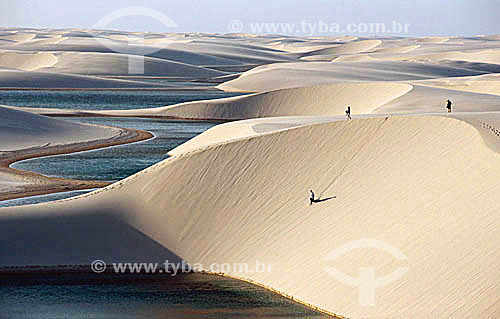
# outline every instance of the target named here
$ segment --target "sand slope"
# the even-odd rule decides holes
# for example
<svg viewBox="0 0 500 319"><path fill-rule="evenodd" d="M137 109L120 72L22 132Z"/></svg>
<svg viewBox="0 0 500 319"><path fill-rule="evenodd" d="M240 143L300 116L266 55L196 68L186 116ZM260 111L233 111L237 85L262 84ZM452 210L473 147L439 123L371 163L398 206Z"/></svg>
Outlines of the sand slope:
<svg viewBox="0 0 500 319"><path fill-rule="evenodd" d="M301 300L350 317L443 317L464 318L472 316L493 318L499 314L497 271L500 266L496 241L500 219L496 213L496 194L500 192L500 180L494 169L500 164L500 155L486 144L482 134L490 139L499 139L474 118L469 118L477 127L452 118L420 116L353 120L310 125L219 145L172 158L95 194L73 200L22 208L1 210L0 227L6 238L1 242L0 255L3 264L70 263L88 263L99 256L107 261L122 259L142 261L159 258L158 244L189 262L247 262L253 265L257 261L274 264L273 273L232 273L288 293ZM398 267L409 266L409 271L398 281L376 290L376 306L359 307L357 289L338 282L322 269L332 266L355 277L359 263L376 268L377 274L388 274ZM354 251L333 262L324 260L328 253L343 244L362 238L374 238L395 246L409 258L406 263L374 249ZM321 197L336 196L333 200L309 206L306 192L312 187ZM99 227L105 222L125 236L122 244L106 229ZM57 233L47 236L44 227L65 224ZM480 121L498 128L498 115ZM135 246L130 243L133 231L150 241L139 240ZM83 234L89 231L102 242L83 240ZM21 240L37 244L28 246L16 244ZM16 227L16 232L5 232L8 227ZM16 255L8 254L15 247Z"/></svg>
<svg viewBox="0 0 500 319"><path fill-rule="evenodd" d="M335 83L353 81L359 82L382 81L402 81L432 79L447 77L459 77L485 74L485 71L477 71L455 67L450 67L433 64L399 61L385 61L337 62L282 63L260 66L244 73L238 78L216 86L221 90L228 91L259 92L286 88L307 86L328 83Z"/></svg>
<svg viewBox="0 0 500 319"><path fill-rule="evenodd" d="M344 115L344 111L349 104L357 113L370 113L379 107L411 91L412 85L400 83L346 83L342 84L319 85L310 87L286 89L248 95L212 100L189 102L163 107L147 109L99 111L90 112L94 114L105 115L169 117L188 119L209 119L228 120L283 116L312 115Z"/></svg>
<svg viewBox="0 0 500 319"><path fill-rule="evenodd" d="M73 199L18 208L0 209L0 265L33 265L88 264L97 259L118 262L174 261L181 259L209 267L211 263L248 263L251 268L258 262L274 265L271 272L243 272L233 269L227 275L250 280L326 310L353 318L500 318L500 251L498 247L500 179L500 99L498 84L500 42L498 36L360 39L353 37L297 37L238 34L215 35L188 33L184 34L144 34L146 49L160 48L146 58L148 75L164 75L218 83L221 90L258 93L217 100L191 102L151 109L98 111L94 115L167 117L197 119L250 119L217 126L169 152L172 157L102 190ZM49 88L167 88L158 84L110 79L105 75L124 75L125 56L141 53L136 33L82 30L46 31L5 29L0 38L0 48L17 54L3 61L7 70L0 70L0 87ZM71 135L82 127L0 107L5 119L0 134L7 148L58 143L60 138L85 138L85 132ZM407 266L404 276L375 289L374 307L359 306L359 289L330 275L332 268L357 279L366 267L374 267L374 277L381 278ZM374 240L378 247L353 249L331 261L326 258L335 249L363 239ZM21 71L45 65L33 52L55 55L59 63L32 71ZM308 190L313 189L322 201L310 206ZM94 37L114 39L114 48L103 46ZM393 246L403 257L378 250L383 245ZM3 185L18 186L20 181L0 175ZM446 99L454 101L454 114L445 114ZM354 120L346 121L343 112L350 104ZM66 114L81 115L79 110L64 110Z"/></svg>
<svg viewBox="0 0 500 319"><path fill-rule="evenodd" d="M115 75L124 76L129 75L129 59L140 61L138 57L109 53L56 53L58 62L46 67L43 71L50 72L91 75ZM194 78L207 78L226 75L227 73L187 64L160 59L146 57L144 60L144 71L143 76L160 76L171 77Z"/></svg>
<svg viewBox="0 0 500 319"><path fill-rule="evenodd" d="M121 80L101 78L97 77L72 74L56 73L37 71L28 71L24 72L7 70L0 70L0 88L26 88L24 89L37 88L50 89L57 88L61 89L82 88L86 89L93 88L165 88L170 86L167 84L148 83L139 81Z"/></svg>
<svg viewBox="0 0 500 319"><path fill-rule="evenodd" d="M49 53L26 53L4 52L0 52L0 68L11 68L26 71L33 71L37 70L41 68L48 67L52 66L58 62L57 58L53 54Z"/></svg>
<svg viewBox="0 0 500 319"><path fill-rule="evenodd" d="M119 129L114 129L93 125L85 125L38 115L9 108L0 106L0 142L0 151L4 152L9 151L37 146L71 143L111 137L119 133Z"/></svg>

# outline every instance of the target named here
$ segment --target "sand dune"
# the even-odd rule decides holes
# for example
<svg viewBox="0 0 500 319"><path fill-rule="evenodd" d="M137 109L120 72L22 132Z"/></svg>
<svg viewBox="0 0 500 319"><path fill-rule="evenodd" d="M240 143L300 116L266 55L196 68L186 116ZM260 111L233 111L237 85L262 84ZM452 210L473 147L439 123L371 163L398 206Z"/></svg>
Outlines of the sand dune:
<svg viewBox="0 0 500 319"><path fill-rule="evenodd" d="M375 51L378 53L407 53L415 50L422 46L420 45L410 45L408 46L403 46L388 48L384 48L376 49Z"/></svg>
<svg viewBox="0 0 500 319"><path fill-rule="evenodd" d="M58 36L57 37L53 37L42 39L35 39L28 43L35 46L41 45L58 44L68 39L69 38Z"/></svg>
<svg viewBox="0 0 500 319"><path fill-rule="evenodd" d="M86 141L101 138L107 138L118 134L120 130L93 125L85 125L51 118L0 106L0 141L0 152L3 152L49 144L62 144Z"/></svg>
<svg viewBox="0 0 500 319"><path fill-rule="evenodd" d="M425 37L423 38L419 38L418 37L417 42L426 43L444 43L450 40L449 39L448 37Z"/></svg>
<svg viewBox="0 0 500 319"><path fill-rule="evenodd" d="M344 56L340 56L331 60L332 59L327 59L324 61L339 62L372 62L377 60L377 59L371 56L365 55L348 55Z"/></svg>
<svg viewBox="0 0 500 319"><path fill-rule="evenodd" d="M383 43L379 40L361 40L359 41L355 41L349 42L342 44L338 44L333 46L329 46L304 53L300 59L304 61L330 61L337 58L348 57L351 55L371 51Z"/></svg>
<svg viewBox="0 0 500 319"><path fill-rule="evenodd" d="M50 67L57 63L58 59L54 55L50 53L25 53L5 52L0 51L0 68L9 68L26 71L34 71L46 67Z"/></svg>
<svg viewBox="0 0 500 319"><path fill-rule="evenodd" d="M500 254L497 243L500 220L497 200L500 195L500 88L498 79L500 43L497 36L360 39L353 37L299 37L268 35L184 33L180 34L145 34L146 49L159 49L146 57L146 74L214 82L222 90L258 93L222 99L190 102L151 109L97 111L85 115L138 116L233 120L248 119L216 126L170 152L170 158L106 188L69 200L0 210L0 265L37 265L88 264L98 258L110 262L186 261L207 266L213 263L273 263L272 272L243 272L233 269L225 274L252 281L333 313L355 318L496 318L500 316L499 282ZM83 30L4 30L0 36L0 47L11 55L0 55L0 77L0 88L167 88L172 86L104 78L110 75L125 75L128 55L140 54L139 33ZM109 128L88 128L0 106L0 151L59 143L117 133ZM365 267L375 267L375 278L380 278L402 267L409 267L403 277L375 289L375 306L359 306L359 289L334 278L326 269L332 267L356 279ZM365 238L396 247L408 260L372 249L357 248L334 260L325 259L335 248ZM0 187L22 187L23 181L0 173ZM83 115L80 110L31 110L40 113ZM322 201L309 205L308 190L313 188ZM111 49L99 43L94 37L114 39ZM350 104L354 120L345 121L344 110ZM453 100L453 114L446 114L446 99Z"/></svg>
<svg viewBox="0 0 500 319"><path fill-rule="evenodd" d="M16 50L24 50L35 51L39 50L48 51L96 52L101 53L112 53L119 52L123 54L139 54L143 52L150 57L163 59L190 64L202 65L207 64L221 65L226 64L230 65L235 64L248 64L257 63L261 64L286 61L295 61L295 58L284 52L271 52L268 48L262 47L260 49L240 47L228 44L207 43L192 41L188 42L184 41L153 42L149 41L144 45L128 41L112 41L104 45L91 36L89 37L69 37L65 35L68 39L56 44L39 44L27 43L16 46Z"/></svg>
<svg viewBox="0 0 500 319"><path fill-rule="evenodd" d="M0 70L0 88L6 88L61 89L71 89L78 88L87 89L98 88L96 89L105 88L165 88L170 86L166 84L159 84L136 81L110 79L72 74L67 74L33 71L25 72L5 70Z"/></svg>
<svg viewBox="0 0 500 319"><path fill-rule="evenodd" d="M325 48L309 52L304 56L325 55L330 55L334 56L339 55L352 54L364 52L369 51L383 43L379 40L363 40L361 41L351 42L328 48Z"/></svg>
<svg viewBox="0 0 500 319"><path fill-rule="evenodd" d="M207 119L228 120L245 119L265 117L308 115L344 115L345 108L349 105L359 113L370 113L377 108L403 95L412 89L411 85L399 83L345 83L341 84L320 85L311 87L286 89L248 95L212 100L189 102L163 107L148 109L98 111L91 112L91 114L119 116L137 116L170 117L186 119ZM72 112L65 111L65 114L71 114Z"/></svg>
<svg viewBox="0 0 500 319"><path fill-rule="evenodd" d="M463 91L417 85L413 85L413 89L404 95L390 101L376 110L375 112L386 113L417 113L428 112L433 113L446 111L446 102L449 98L453 103L453 110L456 112L477 112L500 111L500 97L496 95L474 93Z"/></svg>
<svg viewBox="0 0 500 319"><path fill-rule="evenodd" d="M250 119L221 124L213 127L183 144L168 152L168 155L175 156L182 154L187 153L213 145L219 144L223 142L232 141L257 136L271 132L293 128L308 125L320 123L331 122L335 120L339 120L339 117L317 116L309 116L305 117L297 116L280 116L282 117Z"/></svg>
<svg viewBox="0 0 500 319"><path fill-rule="evenodd" d="M429 317L495 317L498 313L497 269L500 265L496 247L496 229L500 226L494 194L500 191L499 176L492 171L500 164L500 155L485 144L482 134L497 139L489 130L451 118L422 116L369 119L315 124L222 144L174 157L95 194L56 203L1 210L0 225L6 239L0 243L3 264L28 264L89 263L98 256L109 262L123 258L129 261L155 260L173 254L193 263L253 262L274 263L273 273L231 273L263 284L330 311L354 317ZM409 266L409 271L398 281L376 290L376 306L359 307L357 289L340 283L321 269L332 266L350 275L360 262L378 266L377 273L387 274L402 266ZM351 253L332 263L324 260L325 256L336 247L358 238L377 238L397 247L409 258L406 264L374 249ZM311 206L307 201L307 191L312 187L323 197L334 196L338 198ZM66 225L47 237L46 229L59 223ZM481 121L497 127L498 116L489 116ZM21 240L37 243L33 246L17 245ZM475 198L473 215L467 198ZM91 232L96 241L88 241L85 232ZM133 246L129 240L138 236L143 237ZM16 232L5 231L16 226ZM114 234L119 231L121 242ZM395 154L394 149L405 150ZM9 254L15 248L16 255Z"/></svg>
<svg viewBox="0 0 500 319"><path fill-rule="evenodd" d="M0 36L0 40L8 41L17 44L29 41L35 38L36 34L30 33L12 33L14 34L9 34Z"/></svg>
<svg viewBox="0 0 500 319"><path fill-rule="evenodd" d="M500 77L496 74L487 75L470 77L450 78L446 78L434 80L419 81L419 84L423 85L448 89L455 90L470 92L487 94L500 95Z"/></svg>
<svg viewBox="0 0 500 319"><path fill-rule="evenodd" d="M299 87L321 84L355 81L360 82L383 81L404 81L430 79L446 77L459 77L485 74L487 72L443 66L437 64L400 61L368 61L366 62L335 62L283 63L260 66L244 73L238 78L219 85L216 87L225 91L259 92L286 88Z"/></svg>
<svg viewBox="0 0 500 319"><path fill-rule="evenodd" d="M500 64L500 50L483 50L485 51L471 52L459 52L461 51L439 53L435 54L417 56L411 57L411 60L440 61L443 60L454 60L471 62L475 62L496 64Z"/></svg>
<svg viewBox="0 0 500 319"><path fill-rule="evenodd" d="M131 57L126 55L109 53L66 53L56 53L58 62L43 70L51 72L90 75L118 75L122 76L129 75L129 65L130 59L134 60L141 61L139 57ZM144 57L144 64L144 76L160 76L171 77L194 78L206 78L226 75L227 73L187 64L154 58Z"/></svg>

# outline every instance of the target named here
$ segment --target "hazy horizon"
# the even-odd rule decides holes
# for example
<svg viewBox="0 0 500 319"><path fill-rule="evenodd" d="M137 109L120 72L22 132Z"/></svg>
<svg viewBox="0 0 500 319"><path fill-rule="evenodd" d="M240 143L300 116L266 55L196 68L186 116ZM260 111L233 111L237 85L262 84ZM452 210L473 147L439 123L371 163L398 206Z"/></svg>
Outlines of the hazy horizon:
<svg viewBox="0 0 500 319"><path fill-rule="evenodd" d="M492 0L463 1L447 0L437 2L428 0L418 1L399 1L391 0L372 2L357 0L352 1L340 0L327 1L315 0L307 2L294 0L262 1L254 1L250 7L247 3L238 3L226 0L216 0L209 3L195 0L175 1L137 0L111 0L104 3L93 0L82 2L61 3L57 1L25 0L17 0L9 3L0 1L0 27L39 28L51 28L56 29L75 28L90 29L103 17L121 8L132 6L141 6L156 10L167 16L177 24L178 28L168 28L150 17L136 16L123 17L109 24L105 29L125 31L231 33L228 23L235 20L241 23L243 33L254 33L249 24L265 23L272 24L286 23L295 25L297 29L304 21L311 24L317 23L347 25L351 23L356 24L384 23L390 26L394 20L402 24L410 24L408 32L397 36L470 36L484 34L500 34L500 20L496 16L500 8L500 2ZM316 32L311 35L328 35L343 34L364 35L357 32ZM296 32L266 32L265 27L260 33L296 34ZM387 36L385 33L369 35Z"/></svg>

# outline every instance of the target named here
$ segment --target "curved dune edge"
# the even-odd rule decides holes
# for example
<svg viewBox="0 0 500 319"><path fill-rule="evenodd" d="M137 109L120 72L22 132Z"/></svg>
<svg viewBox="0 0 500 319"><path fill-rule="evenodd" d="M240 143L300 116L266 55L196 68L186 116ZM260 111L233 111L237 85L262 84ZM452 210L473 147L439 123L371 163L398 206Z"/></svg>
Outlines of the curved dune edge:
<svg viewBox="0 0 500 319"><path fill-rule="evenodd" d="M22 160L45 156L66 154L135 142L151 138L153 134L138 130L77 123L55 119L0 106L0 113L2 120L0 124L0 181L2 185L0 189L0 201L22 197L93 188L107 186L109 182L72 180L61 178L49 177L36 173L16 169L9 167L12 163Z"/></svg>
<svg viewBox="0 0 500 319"><path fill-rule="evenodd" d="M36 37L36 34L28 33L15 32L13 33L8 35L4 35L0 36L0 40L6 40L11 41L16 44L17 44L25 42L32 40Z"/></svg>
<svg viewBox="0 0 500 319"><path fill-rule="evenodd" d="M417 49L421 47L423 45L407 45L409 46L394 47L384 48L380 48L375 50L376 53L389 53L393 54L398 53L408 53Z"/></svg>
<svg viewBox="0 0 500 319"><path fill-rule="evenodd" d="M213 127L166 153L171 156L176 156L196 150L196 149L205 148L210 145L216 145L221 143L243 139L268 133L309 125L336 121L344 119L339 117L317 116L288 116L284 117L264 118L243 120L221 124Z"/></svg>
<svg viewBox="0 0 500 319"><path fill-rule="evenodd" d="M51 67L57 64L58 60L54 54L50 53L41 52L35 53L20 53L5 51L0 51L0 68L9 68L26 71L35 71L42 68Z"/></svg>
<svg viewBox="0 0 500 319"><path fill-rule="evenodd" d="M450 79L442 78L444 79L431 80L419 81L418 84L437 88L441 88L445 89L462 91L474 93L487 94L500 95L500 76L497 74L491 74L471 77L449 78Z"/></svg>
<svg viewBox="0 0 500 319"><path fill-rule="evenodd" d="M382 40L362 40L360 41L355 41L330 47L320 49L311 51L304 54L304 57L311 56L334 55L352 54L364 52L369 51L373 49L382 44Z"/></svg>
<svg viewBox="0 0 500 319"><path fill-rule="evenodd" d="M324 84L362 82L394 82L422 80L443 78L482 75L488 72L464 68L460 66L449 66L423 62L407 61L410 57L404 56L393 61L382 59L382 56L376 56L376 59L368 59L363 56L346 56L347 60L354 59L354 61L344 62L342 57L334 62L320 62L278 63L257 67L245 72L235 79L219 84L216 88L229 92L261 92L287 88L301 87Z"/></svg>
<svg viewBox="0 0 500 319"><path fill-rule="evenodd" d="M483 50L470 52L464 51L448 51L440 53L435 53L405 57L405 59L410 60L440 61L447 60L472 62L492 64L500 64L500 50L496 49L489 49L487 50ZM402 59L403 57L397 58Z"/></svg>
<svg viewBox="0 0 500 319"><path fill-rule="evenodd" d="M121 129L120 134L108 139L103 139L84 142L70 143L48 147L42 147L18 150L13 152L6 156L0 156L0 173L6 174L5 178L22 181L20 185L14 189L7 189L0 192L0 201L21 198L31 196L45 195L49 194L104 187L113 184L109 182L80 180L46 176L35 172L21 170L10 167L10 165L18 161L48 156L69 154L77 152L95 150L107 147L132 143L146 140L154 137L151 133L144 131L133 129Z"/></svg>
<svg viewBox="0 0 500 319"><path fill-rule="evenodd" d="M21 71L0 69L0 89L5 90L45 90L49 89L56 90L89 90L93 89L97 90L101 89L103 90L108 89L121 90L132 89L136 90L153 88L158 90L176 87L168 84L161 84L138 81L115 79L83 75L58 73L46 72L42 70L38 71Z"/></svg>
<svg viewBox="0 0 500 319"><path fill-rule="evenodd" d="M439 44L444 43L450 40L450 38L446 37L425 37L421 38L417 38L416 41L422 43L428 43Z"/></svg>
<svg viewBox="0 0 500 319"><path fill-rule="evenodd" d="M129 65L130 61L144 62L144 73L140 76L159 76L189 78L207 78L227 75L227 73L184 63L149 57L143 57L143 58L114 53L80 52L56 52L57 62L51 65L47 65L43 71L47 71L59 73L87 75L125 76L130 75Z"/></svg>
<svg viewBox="0 0 500 319"><path fill-rule="evenodd" d="M411 91L413 85L401 83L390 83L376 82L374 83L344 83L320 85L308 87L284 89L228 98L190 102L150 109L122 110L98 111L91 113L95 114L117 116L150 116L196 120L234 120L254 118L288 116L306 116L310 115L319 116L344 115L345 108L349 105L359 113L369 113L381 106Z"/></svg>
<svg viewBox="0 0 500 319"><path fill-rule="evenodd" d="M320 308L351 317L376 316L427 316L460 318L474 314L480 317L495 316L494 296L498 296L497 270L500 265L495 239L500 220L496 213L496 193L500 191L499 177L495 169L500 163L500 155L486 145L478 130L486 130L453 118L428 116L408 116L344 121L310 125L211 146L168 159L126 179L94 193L54 203L0 210L0 231L16 222L17 233L6 232L7 239L0 244L2 264L15 264L27 257L35 264L87 264L98 256L107 262L114 261L146 262L145 252L119 243L115 246L100 242L79 241L79 233L86 233L95 226L94 216L110 216L132 227L191 263L273 263L273 273L231 273L227 275L256 282ZM397 282L377 289L377 305L368 309L357 304L357 289L339 283L321 269L332 265L324 262L324 257L336 247L358 238L374 238L392 244L408 256L409 272ZM372 250L359 255L354 252L354 261L336 260L335 267L347 274L366 258L377 266L377 274L388 274L401 265L399 261ZM71 218L77 215L81 219L77 227L71 222L49 239L35 226L47 219ZM310 207L307 201L307 189L313 187L321 197L336 195L336 199ZM37 242L38 247L22 247L14 257L8 253L17 240ZM475 213L471 214L467 198L474 198ZM496 127L490 115L479 120ZM105 230L93 229L92 233L98 239ZM110 247L109 255L103 255L102 246ZM79 254L67 254L66 249L72 249ZM163 258L151 254L150 259Z"/></svg>

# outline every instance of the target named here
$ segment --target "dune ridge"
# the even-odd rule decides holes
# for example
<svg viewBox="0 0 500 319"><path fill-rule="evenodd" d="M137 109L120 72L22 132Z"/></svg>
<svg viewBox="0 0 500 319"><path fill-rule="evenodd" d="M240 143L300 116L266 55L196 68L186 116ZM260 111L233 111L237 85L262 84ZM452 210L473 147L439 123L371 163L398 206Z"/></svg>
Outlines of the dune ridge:
<svg viewBox="0 0 500 319"><path fill-rule="evenodd" d="M173 157L96 193L70 200L21 208L1 209L1 227L17 223L19 232L9 233L0 250L3 263L15 264L21 260L33 263L88 263L101 249L70 237L77 226L71 222L54 238L44 238L30 226L43 221L78 218L78 233L90 229L92 222L91 212L112 217L134 228L189 262L266 262L275 264L273 273L231 273L227 275L246 278L287 293L300 300L330 311L351 317L374 316L448 316L465 317L471 314L484 317L498 315L497 300L486 298L499 292L493 280L499 263L496 254L481 254L485 248L495 249L495 229L500 223L491 193L500 191L499 177L490 170L499 164L500 155L485 144L479 128L460 120L445 117L409 116L345 121L308 125L210 146ZM341 284L321 269L329 265L323 259L329 251L360 236L379 238L396 246L408 256L410 270L402 286L396 283L377 289L377 306L368 308L357 305L357 289ZM17 256L7 255L20 235L37 242L37 252L25 247ZM336 199L309 208L306 191L311 186L323 197L337 195ZM53 240L69 240L79 254L66 256L48 248L54 245ZM390 273L400 261L378 255L376 251L364 256L370 260L383 258L381 273ZM479 200L474 205L482 205L475 215L468 214L469 205L454 200L465 195ZM349 273L356 266L349 260L336 261L336 267ZM371 183L359 184L359 174L372 174ZM177 188L165 185L165 179L184 185L180 194ZM113 255L99 255L107 261L120 260L120 253ZM492 266L478 274L470 264ZM391 151L395 146L406 149L396 155ZM371 227L378 220L383 220L383 227ZM467 183L456 185L456 178L465 179ZM127 198L130 193L136 194L141 200ZM498 127L498 116L490 124ZM441 300L439 307L434 306L436 297ZM19 219L21 212L30 219ZM476 229L486 229L478 236ZM152 253L149 258L154 259L160 257ZM225 167L223 171L208 168ZM237 154L238 162L231 160Z"/></svg>
<svg viewBox="0 0 500 319"><path fill-rule="evenodd" d="M103 111L97 113L113 115L149 115L188 119L215 119L230 120L277 116L316 115L342 115L347 105L351 105L361 113L369 113L373 110L406 93L412 89L412 85L392 83L368 83L354 84L346 83L340 84L322 85L304 88L294 88L267 92L251 95L204 101L183 103L171 106L152 109L142 109L126 111ZM358 98L362 92L362 98Z"/></svg>

